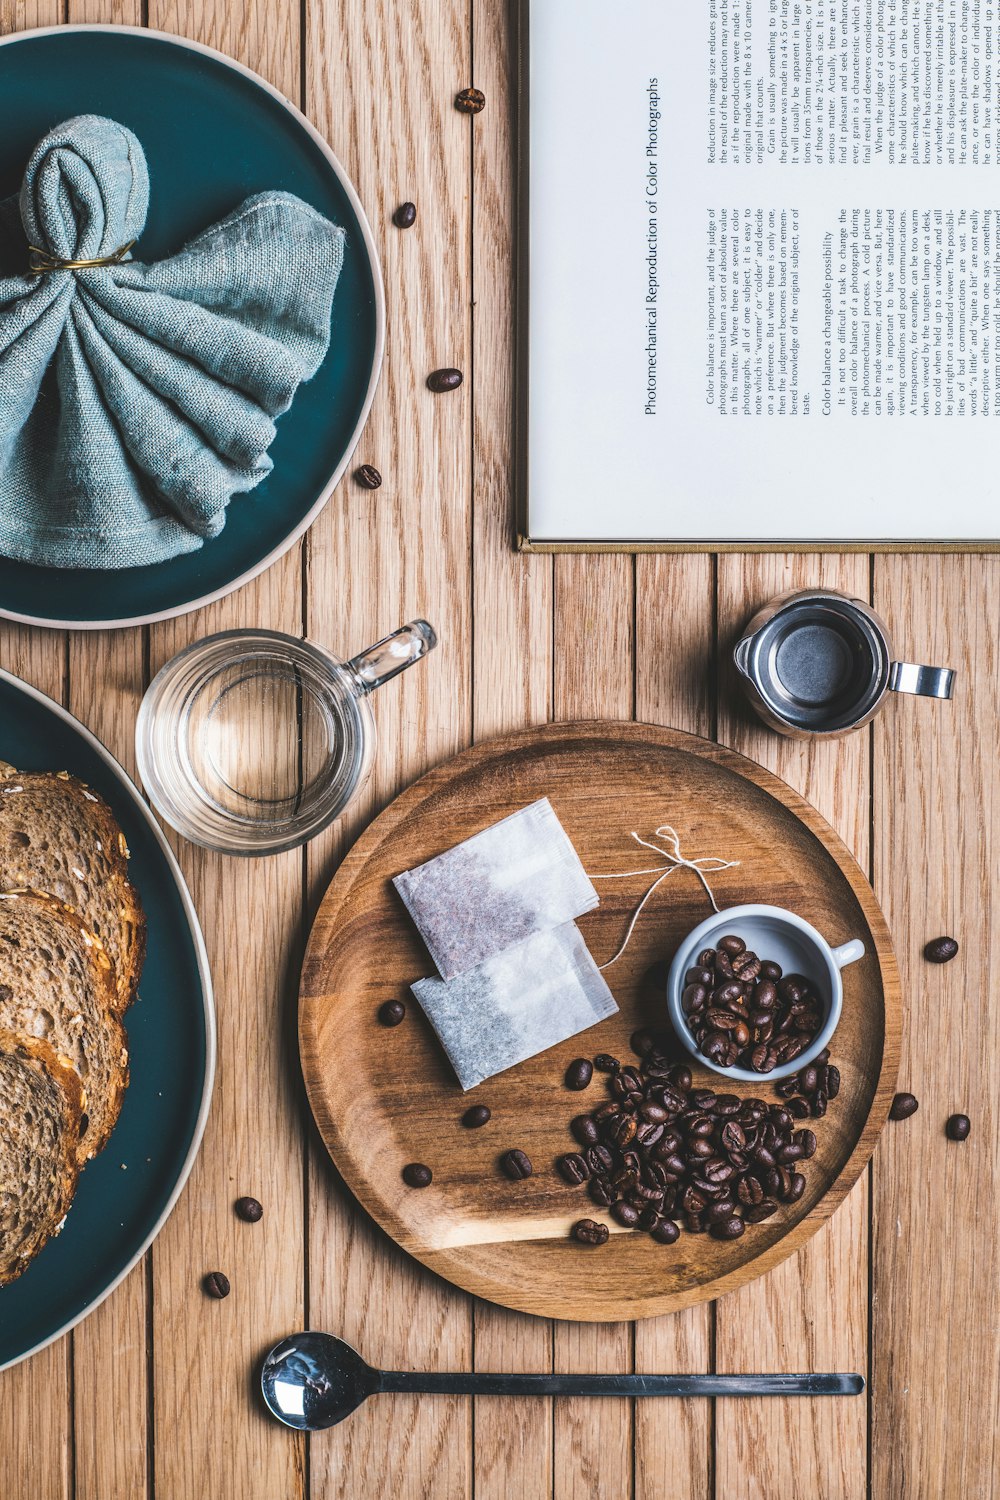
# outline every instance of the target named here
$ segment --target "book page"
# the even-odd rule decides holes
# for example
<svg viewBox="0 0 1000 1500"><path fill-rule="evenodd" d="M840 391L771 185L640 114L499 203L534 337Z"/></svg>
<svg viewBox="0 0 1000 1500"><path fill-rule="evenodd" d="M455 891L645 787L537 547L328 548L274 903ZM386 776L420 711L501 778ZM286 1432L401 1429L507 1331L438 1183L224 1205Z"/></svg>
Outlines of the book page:
<svg viewBox="0 0 1000 1500"><path fill-rule="evenodd" d="M1000 457L1000 4L958 0L701 0L685 7L658 0L530 0L528 529L532 540L796 541L989 540L1000 536L994 474Z"/></svg>

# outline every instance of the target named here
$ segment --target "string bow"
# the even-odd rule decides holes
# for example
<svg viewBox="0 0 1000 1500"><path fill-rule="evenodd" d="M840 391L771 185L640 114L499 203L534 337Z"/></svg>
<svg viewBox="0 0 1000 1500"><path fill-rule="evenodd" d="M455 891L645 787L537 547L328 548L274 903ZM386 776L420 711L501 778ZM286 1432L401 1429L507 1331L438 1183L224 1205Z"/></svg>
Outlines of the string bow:
<svg viewBox="0 0 1000 1500"><path fill-rule="evenodd" d="M716 873L739 866L740 861L730 861L711 856L691 860L682 855L678 834L670 824L664 824L654 830L653 837L669 844L667 848L642 837L634 830L629 836L638 844L658 854L666 863L666 868L659 867L609 873L588 873L591 881L633 878L642 875L657 874L656 878L638 904L630 920L623 942L612 958L599 967L602 971L608 969L622 957L628 946L641 913L660 885L679 868L689 869L697 875L715 911L720 911L706 874Z"/></svg>

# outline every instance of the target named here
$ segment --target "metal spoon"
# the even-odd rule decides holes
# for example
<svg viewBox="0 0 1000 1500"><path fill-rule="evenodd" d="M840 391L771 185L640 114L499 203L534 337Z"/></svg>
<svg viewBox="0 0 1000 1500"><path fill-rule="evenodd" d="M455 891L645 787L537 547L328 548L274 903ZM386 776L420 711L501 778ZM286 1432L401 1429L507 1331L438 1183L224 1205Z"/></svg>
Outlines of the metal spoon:
<svg viewBox="0 0 1000 1500"><path fill-rule="evenodd" d="M474 1395L699 1396L858 1395L865 1389L865 1379L859 1374L625 1375L498 1374L479 1372L430 1372L382 1371L369 1366L356 1350L340 1338L321 1332L308 1331L290 1336L271 1348L260 1371L263 1397L274 1416L290 1427L310 1431L325 1429L343 1420L371 1395L382 1393L424 1393Z"/></svg>

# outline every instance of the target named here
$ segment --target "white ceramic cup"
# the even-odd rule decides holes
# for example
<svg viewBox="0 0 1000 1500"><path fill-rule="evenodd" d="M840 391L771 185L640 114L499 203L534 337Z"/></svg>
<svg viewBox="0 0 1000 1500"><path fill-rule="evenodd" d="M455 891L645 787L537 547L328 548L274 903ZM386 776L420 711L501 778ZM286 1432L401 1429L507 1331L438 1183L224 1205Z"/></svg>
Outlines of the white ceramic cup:
<svg viewBox="0 0 1000 1500"><path fill-rule="evenodd" d="M681 943L671 965L667 986L667 1008L676 1035L699 1064L730 1079L760 1083L787 1078L814 1060L829 1044L840 1018L843 1000L842 969L865 955L865 945L856 938L833 949L812 925L792 911L773 906L751 904L729 908L702 921ZM705 948L715 947L726 934L737 934L761 959L778 963L785 974L800 973L812 982L824 1008L825 1022L812 1044L795 1059L764 1074L742 1067L723 1068L714 1064L699 1051L680 1002L687 970L696 966L697 955Z"/></svg>

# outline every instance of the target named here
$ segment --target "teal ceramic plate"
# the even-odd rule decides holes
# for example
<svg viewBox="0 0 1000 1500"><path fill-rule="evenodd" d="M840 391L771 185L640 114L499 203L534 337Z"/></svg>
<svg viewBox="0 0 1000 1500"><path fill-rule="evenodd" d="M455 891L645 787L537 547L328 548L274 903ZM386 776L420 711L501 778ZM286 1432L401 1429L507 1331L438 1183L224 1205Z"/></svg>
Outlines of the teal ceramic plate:
<svg viewBox="0 0 1000 1500"><path fill-rule="evenodd" d="M249 194L273 187L294 192L346 229L345 262L335 298L330 351L315 379L300 388L270 450L275 469L257 489L232 501L223 533L194 553L153 567L111 571L44 569L0 558L0 614L29 623L94 629L177 616L235 589L277 560L314 520L347 467L370 409L381 363L384 340L384 301L379 266L369 226L355 190L329 147L301 113L263 80L223 55L190 42L137 28L68 26L7 36L0 43L0 198L17 192L31 147L59 121L87 111L108 115L131 127L144 145L151 174L150 212L137 254L150 261L172 253L199 231L224 216Z"/></svg>
<svg viewBox="0 0 1000 1500"><path fill-rule="evenodd" d="M106 1149L85 1168L62 1232L49 1242L21 1277L0 1291L0 1368L18 1361L73 1327L117 1285L145 1251L169 1214L193 1165L207 1116L215 1063L215 1025L211 983L203 939L185 882L170 850L137 789L99 741L57 704L11 675L0 671L0 757L25 770L67 769L101 792L114 810L132 852L130 872L140 894L148 920L148 950L137 999L126 1014L130 1056L130 1083L120 1117Z"/></svg>

